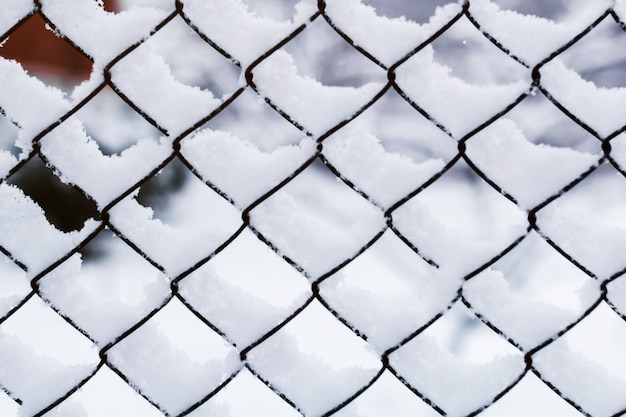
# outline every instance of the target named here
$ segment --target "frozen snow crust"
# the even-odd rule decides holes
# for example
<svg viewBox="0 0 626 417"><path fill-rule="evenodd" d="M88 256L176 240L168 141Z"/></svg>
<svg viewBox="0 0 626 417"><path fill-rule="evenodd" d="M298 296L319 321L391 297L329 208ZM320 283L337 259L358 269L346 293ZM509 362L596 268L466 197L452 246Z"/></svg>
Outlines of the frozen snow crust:
<svg viewBox="0 0 626 417"><path fill-rule="evenodd" d="M43 17L51 31L93 62L87 81L60 86L0 56L0 417L140 416L245 417L268 416L617 416L626 414L626 256L626 79L620 64L626 61L626 0L568 1L552 8L527 9L524 1L404 2L408 7L433 7L430 19L385 15L384 2L353 0L120 0L123 11L107 12L99 0L10 0L0 15L0 44L11 41L30 18ZM81 203L92 208L71 227L60 220ZM52 198L33 191L43 181ZM62 205L60 216L49 201Z"/></svg>

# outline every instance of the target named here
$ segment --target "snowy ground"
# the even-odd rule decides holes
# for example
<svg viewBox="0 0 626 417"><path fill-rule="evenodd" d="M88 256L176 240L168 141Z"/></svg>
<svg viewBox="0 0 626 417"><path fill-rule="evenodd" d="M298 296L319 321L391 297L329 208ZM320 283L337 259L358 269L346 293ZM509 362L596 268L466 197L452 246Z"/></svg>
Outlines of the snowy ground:
<svg viewBox="0 0 626 417"><path fill-rule="evenodd" d="M326 0L323 16L313 0L184 0L181 16L173 0L125 0L119 14L106 14L94 0L41 0L42 11L56 28L94 59L92 77L76 87L51 88L24 72L18 63L0 58L0 175L7 178L0 188L0 284L0 416L318 416L363 417L386 416L618 416L626 411L626 324L626 261L621 250L626 243L626 115L626 32L626 1L569 1L473 0L467 4L441 1ZM99 212L75 230L58 230L47 211L13 184L42 157L62 182L82 189ZM15 0L0 16L0 33L34 9L32 0ZM307 27L288 42L272 48L304 23Z"/></svg>

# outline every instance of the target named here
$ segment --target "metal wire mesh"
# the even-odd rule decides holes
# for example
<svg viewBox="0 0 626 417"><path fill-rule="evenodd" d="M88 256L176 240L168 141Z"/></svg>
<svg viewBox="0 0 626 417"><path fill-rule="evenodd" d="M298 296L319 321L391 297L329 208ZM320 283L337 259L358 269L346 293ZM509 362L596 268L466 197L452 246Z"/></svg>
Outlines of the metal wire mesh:
<svg viewBox="0 0 626 417"><path fill-rule="evenodd" d="M205 406L233 387L245 372L251 374L283 402L302 415L339 415L357 404L367 404L367 400L386 377L403 390L408 389L434 412L443 415L478 415L501 403L532 374L581 415L622 415L626 413L626 403L619 400L620 393L608 395L607 407L598 406L579 396L578 391L554 376L553 368L577 366L599 391L610 389L578 363L569 362L562 350L554 348L563 337L580 329L589 317L608 306L616 319L626 319L619 301L620 278L625 270L619 248L593 224L567 223L566 209L553 209L555 201L585 201L605 194L618 195L626 173L615 150L623 142L624 120L615 125L597 120L568 106L568 95L578 87L559 89L547 68L604 24L610 24L624 31L624 21L617 8L609 7L597 15L586 16L587 23L561 43L542 56L524 56L517 54L508 37L499 38L496 26L475 15L470 2L462 3L440 24L430 24L422 38L400 57L384 54L385 47L367 45L353 39L353 27L345 27L345 18L338 17L335 9L323 0L318 0L315 10L287 34L259 43L260 54L252 58L229 49L238 42L238 31L246 28L233 28L223 35L229 40L226 44L214 33L207 33L204 26L194 19L196 6L182 0L176 0L175 7L151 29L146 37L138 36L138 42L102 56L93 70L101 77L85 85L89 88L70 106L47 122L36 107L30 117L37 122L17 120L10 108L3 108L2 113L28 140L27 152L16 158L4 175L4 191L0 249L24 273L23 278L29 280L30 288L5 302L0 321L0 327L6 335L12 334L6 328L20 313L36 323L37 317L30 305L39 298L70 326L78 331L97 352L98 362L82 370L69 380L62 378L63 372L42 373L35 369L19 369L19 376L13 364L12 348L4 338L0 385L5 395L18 405L26 402L20 392L32 392L23 385L36 385L45 391L46 387L57 386L53 398L45 397L26 411L28 415L40 416L61 411L61 415L72 415L64 406L86 389L96 376L109 369L153 407L166 416L202 415ZM171 101L177 106L176 98L155 96L153 102L143 101L127 88L133 77L125 78L126 73L134 68L141 73L141 57L133 61L132 56L174 22L184 22L207 47L222 56L224 65L237 67L242 74L234 87L219 103L209 110L197 109L188 115L188 120L203 112L202 116L189 122L182 120L165 120L169 109L154 104ZM428 87L436 84L436 79L416 87L411 83L416 77L411 70L426 65L420 60L436 42L446 42L445 38L461 21L490 42L489 47L530 75L517 94L497 101L499 107L493 111L487 110L479 123L463 123L461 114L449 114L458 98L439 106L426 100ZM326 56L331 62L351 52L370 61L375 70L382 71L384 81L375 88L370 88L365 98L351 108L344 109L345 116L315 125L318 108L298 108L298 100L306 102L308 97L284 79L278 90L268 88L262 67L276 58L283 51L304 38L314 25L325 30L332 29L334 38L341 40L341 51ZM70 140L71 130L63 130L85 107L98 100L99 94L109 89L155 130L157 135L169 138L153 149L154 159L140 154L139 160L152 164L148 170L133 170L110 187L93 187L94 177L108 175L107 169L114 171L123 170L124 166L112 165L103 170L94 162L92 172L81 172L78 164L72 165L54 148L55 141ZM295 161L283 169L282 176L264 179L263 165L248 178L249 183L257 182L262 186L247 194L237 189L247 183L228 183L230 171L213 181L208 166L229 166L230 170L237 171L239 161L226 159L234 156L216 155L217 147L202 153L201 148L189 146L193 137L214 122L216 130L232 128L237 124L252 123L243 110L232 110L247 97L258 97L263 101L263 109L279 115L297 129L303 138L311 141L310 153L294 156ZM85 308L98 304L98 289L94 300L81 300L81 293L72 291L69 269L79 253L84 259L97 258L101 246L93 244L104 236L115 240L138 254L167 278L165 282L152 283L156 296L147 295L148 308L120 318L118 324L123 330L108 328L106 322L115 322L115 314L102 318L96 329L84 324ZM215 305L233 303L228 293L216 286L203 291L197 282L212 281L211 268L219 268L218 259L230 249L242 264L250 263L251 269L260 268L252 259L245 259L248 248L234 247L249 234L254 235L253 242L261 242L289 265L289 272L271 272L281 274L293 274L306 279L307 291L268 322L255 322L253 315L242 314L225 321L211 310ZM449 149L437 157L441 162L432 173L412 178L384 176L374 160L364 157L369 151L359 153L349 146L350 128L357 121L366 117L368 110L377 106L391 106L388 111L395 113L397 107L407 105L389 124L426 118L431 128L437 126L441 138L430 130L415 131L415 136L424 136L426 140ZM524 153L516 154L518 147L507 152L507 142L496 139L515 135L515 129L506 130L508 125L499 123L507 116L522 123L525 115L537 116L520 110L520 117L515 119L515 111L534 101L545 100L550 107L540 107L539 114L548 120L555 114L571 123L571 129L564 132L569 147L574 139L586 135L581 147L597 148L597 157L581 162L582 169L569 169L566 162L561 165L558 152L545 162L548 171L542 171L541 161L529 166L532 172L563 172L566 178L544 191L527 196L511 178L533 179L529 172L516 176L516 155L523 159ZM143 219L133 207L132 202L157 206L158 190L151 194L150 189L163 189L173 194L187 172L200 180L206 192L219 194L221 201L211 200L202 208L205 218L220 216L216 221L221 222L234 210L239 222L211 242L198 239L182 249L175 247L181 243L173 239L171 253L153 248L151 240L159 240L159 235L142 234L136 219ZM530 274L528 265L539 265L538 251L563 263L560 270L565 275L577 276L584 285L594 289L593 296L584 299L575 314L564 312L555 323L549 316L515 309L524 305L505 298L493 271L520 271L519 275ZM26 206L18 204L19 195L11 200L16 186L28 191L29 184L40 181L39 177L20 179L20 175L41 171L52 172L81 194L75 200L67 194L55 194L51 199L67 202L61 213L86 199L87 217L92 217L90 226L78 233L44 243L39 242L44 237L36 227L20 227L21 213ZM517 349L518 355L514 362L498 361L496 354L489 363L496 368L470 368L457 372L451 359L436 352L442 349L430 345L425 335L454 315L466 310L481 322L472 326L486 326L511 348ZM314 370L324 364L324 353L310 355L304 361L315 362L308 368L297 367L287 353L297 356L297 352L286 347L290 334L309 331L309 337L328 338L325 342L332 347L325 354L330 356L347 349L340 357L357 355L338 337L306 326L313 326L307 317L313 309L333 316L333 320L350 329L353 338L370 344L370 352L376 352L379 368L359 373L350 380L342 369L331 375L316 375ZM189 375L190 381L185 382L186 372L193 375L194 367L188 367L174 358L163 358L159 351L160 340L147 330L155 317L178 306L178 316L201 322L201 327L180 323L174 326L219 336L220 349L230 352L209 367L208 373L216 373L210 378L199 378ZM368 274L359 263L367 256L388 257L388 262L404 267L404 261L409 265L406 273L415 275L414 293L402 288L395 298L361 297L358 292L350 292L348 279ZM343 241L318 224L308 228L290 215L296 205L282 194L289 186L308 195L322 205L330 201L330 211L343 211L344 220L361 215L381 219L373 228L367 225L340 231L352 237L353 241ZM447 222L469 210L453 198L464 193L464 189L496 191L487 203L481 197L478 211L487 217L481 221L473 217L463 218L460 223L477 224L479 229L499 227L498 212L516 210L522 213L521 227L502 234L493 231L495 244L482 251L483 233L469 232L468 236L446 235ZM93 54L48 15L54 8L44 1L36 0L11 22L0 41L5 41L33 17L41 17L66 42L94 62ZM351 195L344 201L333 194L325 195L316 188L302 191L308 183L297 184L298 178L324 171L322 177L341 180L341 192ZM442 215L438 229L429 230L429 221L419 210L419 200L437 199L437 188L447 196L442 206L452 206L452 214ZM576 243L560 237L563 228L576 229L580 240L599 251L596 258L578 247ZM119 298L140 296L125 286L142 274L155 274L144 270L132 271L120 289ZM353 167L363 165L373 181L380 180L388 194L370 183ZM479 94L460 104L469 111L483 105ZM492 169L486 150L492 152L509 170ZM153 388L156 379L173 381L169 392ZM404 305L401 297L409 297L409 305L432 305L427 309L417 313ZM391 268L386 276L376 276L381 288L391 287ZM285 289L272 287L277 284L259 283L259 291L279 292ZM349 85L351 75L331 70L328 76L340 78ZM604 213L595 213L595 219L613 215L624 217L618 209L614 214L609 206ZM36 98L5 97L1 102L40 100ZM262 327L238 334L237 326L258 325ZM241 310L256 311L251 299L242 303ZM60 220L55 225L68 231L80 228L72 224L66 225ZM219 74L209 75L216 85L202 87L221 88ZM568 298L567 294L557 289L551 293L553 298ZM291 247L291 243L300 240L307 242L302 250ZM464 397L463 391L468 391L470 400L454 403L454 397ZM174 398L189 395L194 398L181 405ZM326 386L334 387L333 380L346 389L329 392ZM444 95L456 87L435 85ZM306 335L301 335L303 342L293 342L301 348L309 342ZM12 79L5 74L0 80L7 88ZM181 266L181 252L185 252L190 263ZM28 248L14 244L15 233ZM607 252L614 261L609 265L602 262ZM577 379L579 373L572 371L573 384L584 384ZM434 235L440 236L439 246L430 244ZM623 108L611 107L609 111L623 115ZM412 147L423 146L409 143L403 149L413 153ZM395 182L408 184L398 190L393 187ZM170 363L172 370L152 364ZM382 405L387 407L398 399L392 398ZM415 67L406 66L411 60L418 60ZM337 229L347 228L344 221L338 223ZM294 329L292 325L299 320L305 323ZM142 375L141 370L150 369L150 375ZM45 188L52 189L53 176ZM48 220L52 221L50 212L44 207ZM374 121L373 125L385 125L384 117L380 123ZM283 229L277 234L276 221ZM528 126L542 122L532 119ZM357 132L357 141L366 133ZM331 407L321 397L330 398ZM264 126L254 127L262 134ZM449 178L453 179L449 189L446 184ZM195 236L190 229L182 233ZM411 134L416 128L406 125ZM482 349L488 351L486 338ZM109 286L118 285L117 281L110 281ZM622 347L617 344L612 347L618 351ZM347 156L339 157L343 148ZM547 281L562 277L545 277ZM332 207L335 196L338 207ZM327 325L315 320L321 328ZM354 203L354 208L341 205ZM203 347L210 342L197 342ZM59 298L59 291L68 297ZM323 210L313 204L313 210ZM291 103L288 97L297 97ZM414 411L405 410L407 416ZM418 279L420 275L431 278ZM590 183L590 190L583 187ZM185 339L178 343L185 346ZM427 359L420 362L420 355ZM104 268L116 268L110 264ZM176 340L176 334L168 336Z"/></svg>

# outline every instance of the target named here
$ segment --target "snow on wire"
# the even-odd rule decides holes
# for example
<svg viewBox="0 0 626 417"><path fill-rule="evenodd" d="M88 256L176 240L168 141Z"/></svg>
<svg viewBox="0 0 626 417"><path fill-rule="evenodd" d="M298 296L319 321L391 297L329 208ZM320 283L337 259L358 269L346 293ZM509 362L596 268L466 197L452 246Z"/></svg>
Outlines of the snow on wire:
<svg viewBox="0 0 626 417"><path fill-rule="evenodd" d="M626 260L621 249L626 245L626 92L618 65L626 61L626 1L568 2L550 19L507 9L487 0L452 3L436 8L426 23L386 16L358 0L246 1L165 0L141 1L119 13L106 12L97 0L18 0L2 6L0 43L9 42L30 20L38 18L93 65L88 79L74 86L49 86L0 52L0 252L0 413L4 416L475 416L525 415L618 416L626 414L626 323Z"/></svg>

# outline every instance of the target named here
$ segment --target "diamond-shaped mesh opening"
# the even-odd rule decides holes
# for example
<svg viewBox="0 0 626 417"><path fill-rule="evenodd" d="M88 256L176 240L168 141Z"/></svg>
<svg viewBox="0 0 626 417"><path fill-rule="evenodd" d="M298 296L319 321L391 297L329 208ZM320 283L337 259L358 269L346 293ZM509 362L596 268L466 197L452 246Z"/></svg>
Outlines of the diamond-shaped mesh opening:
<svg viewBox="0 0 626 417"><path fill-rule="evenodd" d="M390 362L397 373L417 391L445 411L446 415L457 416L467 415L481 408L502 393L524 373L524 360L519 352L481 322L460 303L458 303L431 326L391 355ZM464 392L456 396L449 395L450 392Z"/></svg>
<svg viewBox="0 0 626 417"><path fill-rule="evenodd" d="M206 123L199 129L208 128L214 131L226 131L243 141L252 143L262 151L266 153L270 153L281 146L296 145L304 138L305 134L290 123L280 114L273 109L260 97L248 89L241 94L236 100Z"/></svg>
<svg viewBox="0 0 626 417"><path fill-rule="evenodd" d="M274 53L253 69L253 81L257 90L271 101L272 105L288 115L293 121L315 135L320 135L332 128L344 119L349 119L364 109L382 89L386 81L384 70L353 49L322 19L317 19L308 26L302 34ZM300 54L305 48L316 57L316 61L305 60ZM286 95L283 85L299 93ZM345 57L341 60L331 59L336 53ZM284 84L280 87L274 82L278 79Z"/></svg>
<svg viewBox="0 0 626 417"><path fill-rule="evenodd" d="M534 144L562 148L566 148L595 155L601 153L601 142L575 122L543 95L537 91L528 96L518 105L504 115L500 120L512 120L523 132L527 140ZM489 131L489 126L476 136ZM467 142L469 148L474 139Z"/></svg>
<svg viewBox="0 0 626 417"><path fill-rule="evenodd" d="M401 341L445 309L455 296L461 284L458 276L449 276L426 262L389 230L365 252L329 278L320 287L320 292L326 302L368 338L368 342L382 350L392 347ZM365 305L369 307L365 310L361 307Z"/></svg>
<svg viewBox="0 0 626 417"><path fill-rule="evenodd" d="M227 56L246 66L252 63L259 57L285 38L293 31L312 17L316 11L316 6L314 0L305 0L301 2L300 7L291 9L281 6L284 11L290 10L283 21L284 13L279 13L280 17L263 15L265 8L258 7L261 14L256 14L253 5L251 11L244 2L215 4L199 0L185 0L183 12L190 22L195 26Z"/></svg>
<svg viewBox="0 0 626 417"><path fill-rule="evenodd" d="M445 33L430 44L434 51L434 61L451 69L450 75L461 79L468 83L476 85L483 85L500 84L504 85L520 81L528 78L528 69L509 57L494 45L466 18L462 17L449 28Z"/></svg>
<svg viewBox="0 0 626 417"><path fill-rule="evenodd" d="M624 268L625 264L622 258L616 255L622 245L624 222L623 212L626 202L623 197L626 180L623 176L616 173L613 167L604 163L583 181L560 198L551 203L537 213L537 221L540 231L544 234L576 262L600 278L605 279ZM603 193L597 192L601 185ZM574 233L577 238L573 238Z"/></svg>
<svg viewBox="0 0 626 417"><path fill-rule="evenodd" d="M21 401L20 414L33 415L45 408L58 397L70 391L74 385L91 374L98 362L97 352L91 341L81 334L58 315L38 297L33 297L13 315L0 325L0 350L4 359L0 364L0 372L3 376L3 383L14 396ZM41 389L41 383L46 385L48 389ZM71 350L65 349L69 345L73 346ZM54 338L47 337L54 333Z"/></svg>
<svg viewBox="0 0 626 417"><path fill-rule="evenodd" d="M617 44L623 43L626 38L622 28L614 22L611 16L606 16L602 22L579 41L543 65L539 71L542 83L541 88L561 109L596 137L603 139L621 132L626 124L626 118L616 110L626 101L623 90L623 83L619 76L622 58L620 54L615 55L614 62L604 60L598 65L592 64L597 61L593 57L603 53L598 50L598 45L609 42ZM605 72L604 67L610 68L611 72ZM591 41L585 42L586 37L591 37Z"/></svg>
<svg viewBox="0 0 626 417"><path fill-rule="evenodd" d="M41 151L49 163L54 166L65 180L79 187L97 202L99 208L103 208L114 199L125 196L134 187L145 180L159 164L163 163L171 154L171 138L165 135L157 137L139 138L133 134L134 144L125 143L120 146L129 146L118 154L105 155L95 140L88 135L81 120L72 116L41 139ZM131 114L131 125L136 122L140 124L145 122ZM115 99L116 104L122 104Z"/></svg>
<svg viewBox="0 0 626 417"><path fill-rule="evenodd" d="M108 85L103 89L75 114L74 118L80 120L88 136L97 142L103 155L111 156L120 154L140 141L150 141L157 142L163 134L132 108L114 92Z"/></svg>
<svg viewBox="0 0 626 417"><path fill-rule="evenodd" d="M181 145L183 157L190 163L196 173L204 180L236 203L238 207L244 208L291 175L310 158L314 155L316 150L314 140L292 125L253 92L247 89L232 103L208 122L182 141Z"/></svg>
<svg viewBox="0 0 626 417"><path fill-rule="evenodd" d="M420 50L403 63L396 72L396 83L410 101L442 129L458 140L465 135L511 107L527 94L530 86L530 71L522 65L509 57L486 39L465 17L461 17L440 37ZM469 51L473 48L477 49L476 55ZM464 114L463 118L455 117L459 114Z"/></svg>
<svg viewBox="0 0 626 417"><path fill-rule="evenodd" d="M504 116L487 127L468 140L466 154L479 170L505 192L512 196L522 208L532 208L560 191L595 166L603 155L600 141L569 118L540 93L527 98ZM529 158L518 158L521 153L529 155ZM556 163L562 168L558 170L552 169Z"/></svg>
<svg viewBox="0 0 626 417"><path fill-rule="evenodd" d="M156 107L154 112L159 110L152 101L155 95L147 96L140 87L142 83L155 81L158 74L160 85L152 85L153 89L171 95L170 99L163 102L162 106L173 105L172 101L177 94L180 98L175 104L189 106L190 110L198 106L206 106L210 98L219 99L225 98L238 89L238 78L241 70L202 38L182 19L182 18L178 17L168 23L137 49L132 52L116 65L113 70L113 80L125 92L142 107ZM136 73L131 70L140 63L148 70ZM204 94L194 90L200 88Z"/></svg>
<svg viewBox="0 0 626 417"><path fill-rule="evenodd" d="M191 29L182 19L178 18L171 22L153 36L146 44L157 52L166 62L171 70L174 77L185 85L194 86L210 91L219 99L227 96L238 88L238 79L241 69L229 61Z"/></svg>
<svg viewBox="0 0 626 417"><path fill-rule="evenodd" d="M382 67L389 68L427 40L432 35L445 28L448 23L455 19L462 10L462 4L450 2L435 9L428 19L423 20L419 16L423 11L422 7L412 7L408 4L404 5L396 1L369 1L365 2L358 0L343 1L339 0L329 0L325 2L324 16L328 18L335 29L349 40L352 45ZM420 2L420 6L427 8L434 5L435 1ZM398 16L401 7L403 16Z"/></svg>
<svg viewBox="0 0 626 417"><path fill-rule="evenodd" d="M113 366L122 371L141 392L169 413L174 414L181 413L209 394L239 368L239 358L235 349L212 330L199 320L182 304L177 300L173 300L149 321L109 351L108 356ZM172 395L173 389L186 385L185 395L176 394ZM182 327L177 324L184 319L187 324ZM158 353L153 355L144 355L145 351Z"/></svg>
<svg viewBox="0 0 626 417"><path fill-rule="evenodd" d="M67 232L81 229L86 220L99 217L99 213L93 201L71 186L62 182L40 158L35 157L25 165L14 175L10 178L9 183L17 186L22 190L42 208L49 222L62 231Z"/></svg>
<svg viewBox="0 0 626 417"><path fill-rule="evenodd" d="M346 178L372 199L386 207L390 206L443 170L445 165L458 153L455 142L412 107L394 91L390 91L360 115L355 120L332 135L323 142L323 153L328 162Z"/></svg>
<svg viewBox="0 0 626 417"><path fill-rule="evenodd" d="M464 164L458 163L437 181L393 212L393 223L396 229L427 259L442 267L451 267L458 273L466 274L491 260L526 233L526 222L525 213L486 183Z"/></svg>
<svg viewBox="0 0 626 417"><path fill-rule="evenodd" d="M566 2L558 1L546 3L528 2L513 0L475 0L470 3L469 11L472 17L491 41L520 62L531 68L537 64L549 58L572 41L582 32L588 30L596 18L600 17L611 5L608 1L588 2Z"/></svg>
<svg viewBox="0 0 626 417"><path fill-rule="evenodd" d="M557 388L562 395L585 412L594 415L619 415L626 407L626 402L621 394L626 387L624 375L626 363L621 355L609 347L623 344L626 337L626 323L602 301L588 316L562 337L533 355L533 365L544 379ZM598 395L602 395L603 401L595 401Z"/></svg>
<svg viewBox="0 0 626 417"><path fill-rule="evenodd" d="M250 215L252 226L275 246L278 252L288 257L313 277L317 277L335 267L346 259L357 254L383 227L383 218L380 210L344 184L340 183L323 164L317 163L308 168L278 192L253 209Z"/></svg>
<svg viewBox="0 0 626 417"><path fill-rule="evenodd" d="M364 342L352 333L317 302L313 302L300 314L280 331L250 352L247 357L254 370L263 378L292 401L305 413L313 415L322 415L326 412L332 410L337 403L353 394L375 377L381 365L378 358ZM311 337L310 329L314 329L323 337ZM280 360L273 359L270 353L279 355Z"/></svg>
<svg viewBox="0 0 626 417"><path fill-rule="evenodd" d="M626 55L621 48L616 50L608 45L621 44L626 44L626 34L622 26L610 16L602 21L585 36L557 57L568 67L572 69L581 76L584 80L592 82L596 87L613 88L624 87L626 84L624 80L626 75Z"/></svg>
<svg viewBox="0 0 626 417"><path fill-rule="evenodd" d="M190 304L201 314L221 330L242 349L258 340L288 317L305 303L310 295L310 290L306 279L297 271L248 230L244 230L228 247L187 277L180 283L181 293ZM241 258L247 258L246 262L241 262Z"/></svg>
<svg viewBox="0 0 626 417"><path fill-rule="evenodd" d="M478 313L507 336L511 340L528 350L553 337L579 319L593 304L600 296L597 282L553 249L539 236L533 231L521 243L486 270L471 279L464 287L463 293L465 298ZM543 323L530 328L526 325L529 320ZM524 261L531 258L536 261L531 264Z"/></svg>
<svg viewBox="0 0 626 417"><path fill-rule="evenodd" d="M321 19L317 19L307 27L303 33L290 42L283 48L294 60L299 76L314 78L325 86L340 86L357 88L369 82L384 82L385 75L384 71L353 48L333 30L327 22ZM342 57L341 61L333 58L337 55Z"/></svg>
<svg viewBox="0 0 626 417"><path fill-rule="evenodd" d="M96 341L99 346L104 346L125 332L162 303L170 293L169 282L165 276L132 248L109 230L104 230L73 256L43 277L39 284L41 293Z"/></svg>
<svg viewBox="0 0 626 417"><path fill-rule="evenodd" d="M53 32L40 13L35 13L30 17L14 32L10 35L8 39L0 48L0 56L6 59L13 59L19 62L28 73L51 85L68 89L89 78L91 71L92 63L84 53L80 52L66 40L60 38Z"/></svg>
<svg viewBox="0 0 626 417"><path fill-rule="evenodd" d="M128 197L111 210L111 222L122 234L128 238L156 264L165 269L170 276L174 277L209 256L233 235L241 227L241 213L225 199L187 171L179 161L172 161L162 171L142 186L148 189L144 195L140 189L138 197Z"/></svg>

